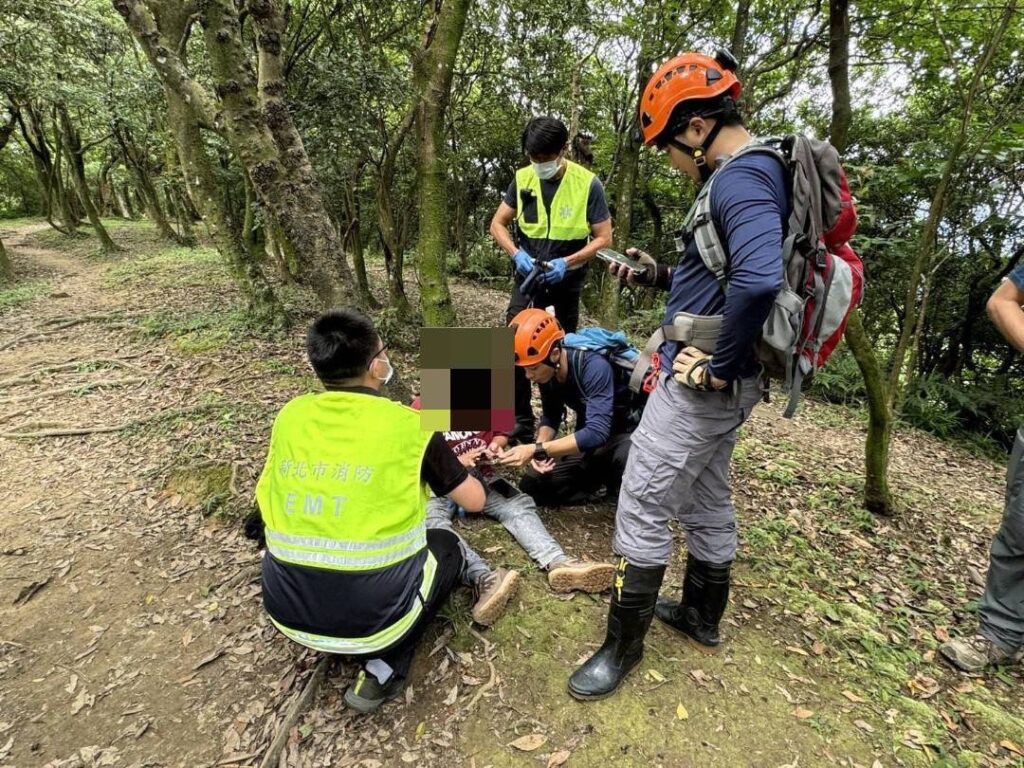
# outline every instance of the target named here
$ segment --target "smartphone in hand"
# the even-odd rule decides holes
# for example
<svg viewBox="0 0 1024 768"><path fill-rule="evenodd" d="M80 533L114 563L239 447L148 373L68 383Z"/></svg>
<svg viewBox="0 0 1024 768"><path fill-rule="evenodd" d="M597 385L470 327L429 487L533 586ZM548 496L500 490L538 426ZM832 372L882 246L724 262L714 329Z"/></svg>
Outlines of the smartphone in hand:
<svg viewBox="0 0 1024 768"><path fill-rule="evenodd" d="M631 270L638 275L642 275L646 273L648 265L642 263L609 248L603 248L596 253L597 257L606 262L624 266Z"/></svg>

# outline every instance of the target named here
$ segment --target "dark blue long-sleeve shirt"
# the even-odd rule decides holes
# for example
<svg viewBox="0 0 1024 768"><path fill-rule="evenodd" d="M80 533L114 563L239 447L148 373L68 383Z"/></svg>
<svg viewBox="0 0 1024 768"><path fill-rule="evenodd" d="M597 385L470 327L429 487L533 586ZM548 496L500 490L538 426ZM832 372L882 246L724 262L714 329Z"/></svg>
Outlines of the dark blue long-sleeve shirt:
<svg viewBox="0 0 1024 768"><path fill-rule="evenodd" d="M598 352L570 349L567 379L563 385L554 378L539 386L542 404L541 426L548 426L557 432L565 415L565 407L571 408L577 415L575 435L578 448L582 454L606 444L612 435L625 431L630 397L627 382L621 377L616 376L612 363Z"/></svg>
<svg viewBox="0 0 1024 768"><path fill-rule="evenodd" d="M722 326L710 369L713 375L726 381L753 375L757 369L753 349L775 297L783 283L782 244L785 221L789 214L789 181L785 170L779 161L762 152L736 158L715 175L711 191L710 206L712 218L728 255L728 290L724 292L712 272L703 265L694 242L689 243L679 265L674 268L664 322L668 326L678 311L705 316L723 314ZM663 367L668 369L682 346L677 342L665 342L660 351Z"/></svg>

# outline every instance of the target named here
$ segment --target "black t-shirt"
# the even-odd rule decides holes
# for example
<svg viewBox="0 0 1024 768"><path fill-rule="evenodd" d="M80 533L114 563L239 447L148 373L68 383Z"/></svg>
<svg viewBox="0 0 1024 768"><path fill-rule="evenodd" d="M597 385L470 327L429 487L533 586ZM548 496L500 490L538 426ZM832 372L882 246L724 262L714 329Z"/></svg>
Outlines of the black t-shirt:
<svg viewBox="0 0 1024 768"><path fill-rule="evenodd" d="M333 637L361 637L373 634L390 625L409 610L420 586L422 569L427 554L425 549L413 557L391 567L361 572L341 572L300 565L280 563L265 551L262 566L263 599L266 610L278 622L292 629ZM468 477L468 471L459 461L441 433L435 433L429 441L421 467L421 478L437 496L447 495ZM375 390L361 386L339 390L379 396Z"/></svg>
<svg viewBox="0 0 1024 768"><path fill-rule="evenodd" d="M518 231L518 244L532 256L546 260L570 255L581 249L588 240L555 241L530 238ZM611 217L607 202L604 188L600 180L595 175L591 182L587 202L587 223L592 225L606 221ZM562 179L540 180L542 201L550 221L551 203ZM518 193L516 181L514 179L502 197L503 202L517 210L517 197Z"/></svg>

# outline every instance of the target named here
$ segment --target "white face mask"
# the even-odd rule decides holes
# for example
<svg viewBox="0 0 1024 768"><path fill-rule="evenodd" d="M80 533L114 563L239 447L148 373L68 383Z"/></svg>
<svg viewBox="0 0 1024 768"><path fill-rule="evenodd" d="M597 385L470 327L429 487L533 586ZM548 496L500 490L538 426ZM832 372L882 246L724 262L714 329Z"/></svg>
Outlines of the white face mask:
<svg viewBox="0 0 1024 768"><path fill-rule="evenodd" d="M384 385L388 384L393 377L394 373L394 369L389 360L382 358L378 361L382 363L386 366L387 373L382 377L377 377Z"/></svg>
<svg viewBox="0 0 1024 768"><path fill-rule="evenodd" d="M539 179L544 180L550 179L557 174L561 167L561 157L554 160L541 163L533 162L531 163L534 170Z"/></svg>

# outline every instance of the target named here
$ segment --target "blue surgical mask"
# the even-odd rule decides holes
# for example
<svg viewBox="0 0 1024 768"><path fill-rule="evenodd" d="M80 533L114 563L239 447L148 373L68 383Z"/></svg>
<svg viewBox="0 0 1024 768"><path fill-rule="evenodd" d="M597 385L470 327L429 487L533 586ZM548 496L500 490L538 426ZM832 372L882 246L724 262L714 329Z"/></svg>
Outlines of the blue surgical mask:
<svg viewBox="0 0 1024 768"><path fill-rule="evenodd" d="M562 161L559 157L554 160L541 163L533 162L532 166L539 179L544 180L550 179L556 175L560 169Z"/></svg>

